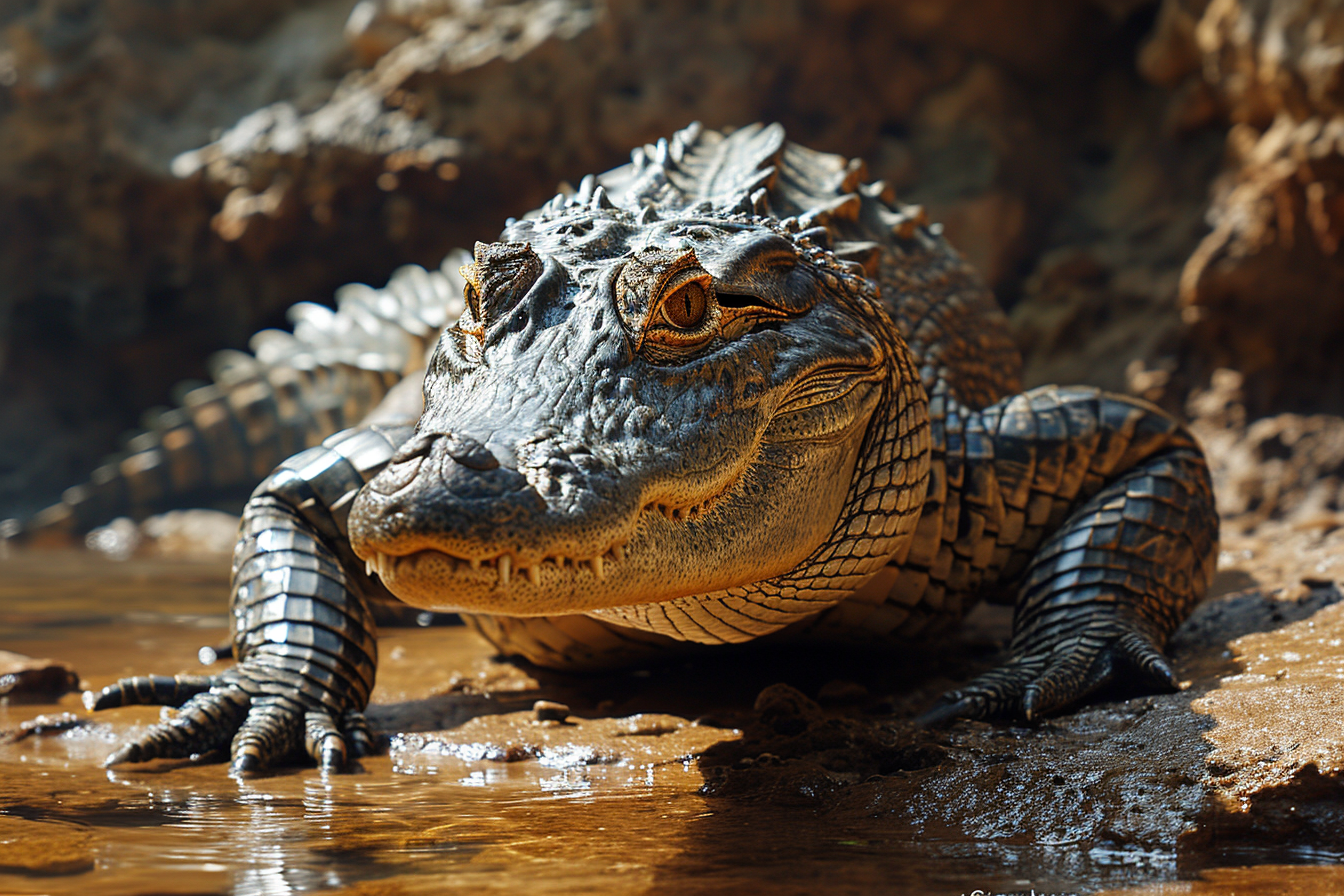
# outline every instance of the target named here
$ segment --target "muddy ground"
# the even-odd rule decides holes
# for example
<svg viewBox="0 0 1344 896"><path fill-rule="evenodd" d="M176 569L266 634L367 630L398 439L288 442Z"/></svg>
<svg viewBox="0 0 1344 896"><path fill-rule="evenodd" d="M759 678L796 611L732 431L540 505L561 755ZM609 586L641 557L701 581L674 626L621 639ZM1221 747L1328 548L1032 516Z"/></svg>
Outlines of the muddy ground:
<svg viewBox="0 0 1344 896"><path fill-rule="evenodd" d="M1344 727L1338 723L1344 700L1344 596L1326 573L1344 553L1344 530L1267 531L1228 538L1214 596L1177 632L1170 647L1183 688L1176 694L1107 694L1098 702L1031 726L960 721L942 730L920 730L909 721L944 690L995 664L1010 630L1010 613L983 607L950 643L894 656L785 647L696 660L683 667L651 670L649 679L583 682L539 675L535 684L508 676L482 690L497 697L515 686L571 706L573 726L560 734L518 726L528 712L474 719L463 726L399 738L393 756L409 765L485 742L499 758L540 756L559 741L613 760L628 753L621 721L633 712L661 712L659 725L714 724L743 732L703 748L697 759L706 794L714 798L811 807L836 824L877 817L916 841L990 844L1005 857L1045 845L1077 847L1054 871L1062 877L1093 863L1175 864L1183 873L1220 865L1344 855ZM375 716L390 728L435 727L423 719L384 710Z"/></svg>
<svg viewBox="0 0 1344 896"><path fill-rule="evenodd" d="M516 787L572 786L577 774L596 799L677 767L675 793L703 807L667 824L677 844L671 877L643 881L652 893L686 884L701 856L713 879L736 861L723 847L743 818L788 820L802 831L849 831L854 844L900 842L915 888L956 886L946 869L968 862L1004 889L1014 880L1051 881L1081 893L1138 882L1187 878L1217 882L1227 866L1332 863L1344 855L1344 725L1344 596L1336 583L1344 557L1344 520L1317 515L1306 521L1227 522L1214 592L1169 645L1183 688L1171 694L1104 693L1095 702L1031 725L961 721L939 730L920 730L910 721L942 692L1000 661L1012 618L1006 608L980 607L948 641L903 650L859 653L793 644L706 651L666 666L595 677L563 676L504 662L461 627L388 628L371 719L390 736L387 756L365 762L364 775L475 782L504 807L519 799ZM9 747L0 746L0 762L59 757L62 774L76 776L87 801L107 787L97 763L117 738L154 718L149 710L84 716L73 693L57 698L81 674L95 688L121 673L191 669L194 647L221 637L224 559L178 559L183 547L206 552L211 542L158 542L147 536L128 562L35 551L6 560L5 598L22 611L7 619L5 648L40 650L57 662L33 664L35 678L9 677ZM113 836L77 804L60 816L75 825L73 844L42 855L40 872L51 875L107 874L94 841ZM16 779L7 784L4 839L13 850L35 835L14 818L51 819L49 781L29 792ZM155 763L148 779L212 793L225 779L223 766ZM195 597L172 618L192 624L167 640L151 626L183 568ZM20 720L74 710L77 727L23 730ZM366 848L376 868L393 835L373 832ZM835 861L836 843L824 838L811 861ZM106 779L135 786L142 769L131 766ZM100 618L87 596L94 580L95 603L114 615ZM22 662L11 656L0 674L21 672ZM871 874L891 860L868 856ZM52 559L65 568L53 588ZM1304 886L1328 886L1328 880L1306 877ZM538 699L562 705L538 712ZM1266 884L1252 875L1238 887Z"/></svg>

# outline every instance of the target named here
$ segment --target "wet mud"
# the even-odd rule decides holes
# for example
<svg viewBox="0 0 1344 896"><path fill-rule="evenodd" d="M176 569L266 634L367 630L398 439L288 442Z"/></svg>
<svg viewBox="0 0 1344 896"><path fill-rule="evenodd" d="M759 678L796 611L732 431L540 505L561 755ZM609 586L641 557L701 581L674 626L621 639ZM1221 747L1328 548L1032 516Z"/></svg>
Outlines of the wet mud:
<svg viewBox="0 0 1344 896"><path fill-rule="evenodd" d="M532 892L551 893L888 892L1187 893L1332 892L1340 887L1343 727L1336 721L1344 692L1344 602L1330 575L1344 530L1286 529L1226 538L1217 594L1178 632L1171 649L1186 688L1168 695L1105 694L1094 704L1031 726L961 722L940 730L919 730L909 721L943 690L996 663L1010 624L1008 610L983 607L947 642L899 651L854 652L796 645L706 652L666 666L593 677L556 675L500 661L464 627L387 628L371 719L391 736L387 750L348 775L326 776L304 767L239 781L219 763L165 762L101 768L117 741L160 717L152 707L86 714L76 692L0 703L0 893L349 893ZM198 669L197 648L226 639L224 562L159 556L120 562L73 550L14 555L0 565L0 649L47 660L32 667L73 670L83 688L97 688L124 674Z"/></svg>

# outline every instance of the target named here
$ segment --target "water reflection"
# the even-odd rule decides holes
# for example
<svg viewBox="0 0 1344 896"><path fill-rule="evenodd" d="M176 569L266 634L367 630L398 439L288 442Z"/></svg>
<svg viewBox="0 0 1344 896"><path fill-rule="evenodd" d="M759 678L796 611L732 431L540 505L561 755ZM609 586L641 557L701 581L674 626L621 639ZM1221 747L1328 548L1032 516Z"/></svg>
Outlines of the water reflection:
<svg viewBox="0 0 1344 896"><path fill-rule="evenodd" d="M227 892L268 896L309 892L407 874L442 876L480 851L482 842L502 839L491 823L504 820L490 795L437 780L395 775L384 760L365 777L325 777L314 771L279 775L254 781L236 781L223 776L218 765L209 769L182 767L155 773L110 773L106 779L123 790L117 815L99 828L98 886L136 881L141 871L154 871L176 884L191 883L198 888L222 887L199 879L223 874ZM93 882L70 880L69 893L83 889ZM164 776L181 782L180 786L163 786Z"/></svg>
<svg viewBox="0 0 1344 896"><path fill-rule="evenodd" d="M136 708L98 716L92 724L0 746L0 865L17 861L6 852L21 848L51 853L43 875L0 869L0 893L149 894L444 893L853 893L1082 892L1177 877L1174 843L1143 847L1030 840L1006 826L991 839L961 839L878 807L840 817L806 808L706 798L693 754L734 731L692 723L670 698L651 699L642 716L581 718L579 724L537 723L527 711L538 683L492 665L483 647L462 630L411 629L388 632L377 696L385 719L415 719L384 756L366 759L360 774L329 777L309 768L241 781L227 777L224 766L171 762L104 770L98 765L118 739L157 719L157 710ZM194 669L196 648L223 632L224 570L189 566L103 566L80 559L67 564L4 567L0 572L0 647L71 660L93 688L129 672ZM53 706L0 706L0 730L41 713L80 709L72 694ZM1153 892L1216 892L1191 881ZM656 674L631 687L660 687ZM1336 861L1338 856L1303 857L1303 861Z"/></svg>

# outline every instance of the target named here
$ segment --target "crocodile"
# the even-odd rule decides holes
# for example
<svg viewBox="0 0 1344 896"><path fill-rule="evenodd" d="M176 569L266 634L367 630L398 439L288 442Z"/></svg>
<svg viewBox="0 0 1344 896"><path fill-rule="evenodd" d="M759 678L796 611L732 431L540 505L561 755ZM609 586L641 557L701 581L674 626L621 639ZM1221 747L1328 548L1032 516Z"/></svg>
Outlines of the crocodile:
<svg viewBox="0 0 1344 896"><path fill-rule="evenodd" d="M996 300L920 207L903 203L859 162L790 143L778 124L718 132L693 124L507 224L498 240L449 257L440 271L403 267L383 290L346 286L336 306L296 305L294 334L270 331L218 362L217 380L131 445L132 453L38 516L28 529L75 528L112 513L146 513L167 502L261 480L245 506L232 568L232 666L216 674L128 677L88 697L91 709L158 703L180 711L117 748L107 763L227 753L236 774L305 758L333 771L377 747L364 715L378 663L374 610L383 601L458 613L503 653L552 668L607 668L693 645L726 645L762 638L895 642L938 630L983 598L1015 607L1007 662L945 695L922 719L1036 717L1078 703L1112 680L1157 689L1177 686L1164 642L1205 593L1213 573L1218 524L1207 465L1192 434L1155 405L1088 387L1021 387L1021 361Z"/></svg>

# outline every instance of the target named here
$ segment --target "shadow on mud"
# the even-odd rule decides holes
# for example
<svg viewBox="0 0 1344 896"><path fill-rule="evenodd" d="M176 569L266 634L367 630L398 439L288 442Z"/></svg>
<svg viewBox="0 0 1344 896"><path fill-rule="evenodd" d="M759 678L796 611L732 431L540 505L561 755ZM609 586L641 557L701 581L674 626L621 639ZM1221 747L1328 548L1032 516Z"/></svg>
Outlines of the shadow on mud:
<svg viewBox="0 0 1344 896"><path fill-rule="evenodd" d="M707 874L720 887L735 867L780 866L782 891L807 892L823 880L858 888L938 879L955 890L1019 884L1100 887L1133 879L1136 867L1168 878L1231 862L1313 862L1337 854L1342 831L1338 780L1308 768L1287 786L1268 789L1235 806L1217 794L1208 736L1219 720L1194 705L1243 669L1234 651L1237 639L1290 627L1342 599L1336 587L1321 585L1292 598L1243 588L1255 580L1233 572L1171 640L1171 654L1187 687L1175 694L1135 695L1116 688L1094 703L1030 726L960 722L937 732L917 729L908 721L946 689L1000 662L1011 619L1003 608L981 608L961 631L902 651L837 649L795 643L704 652L621 675L575 676L525 668L510 688L472 694L470 687L422 700L376 707L375 719L388 730L427 731L455 727L478 715L523 711L539 698L565 703L577 718L617 718L642 713L670 714L744 732L706 749L698 763L715 812L689 821L673 835L681 844L665 873L671 890Z"/></svg>
<svg viewBox="0 0 1344 896"><path fill-rule="evenodd" d="M960 857L982 871L948 880L949 886L1013 889L1029 878L1038 889L1104 886L1133 878L1136 865L1183 877L1222 864L1336 862L1344 845L1344 793L1338 779L1309 764L1283 783L1231 801L1225 793L1232 770L1210 762L1214 730L1224 722L1207 697L1245 669L1237 648L1251 635L1268 655L1296 656L1290 645L1277 647L1274 638L1291 627L1309 627L1342 597L1331 583L1311 583L1294 597L1252 590L1227 593L1206 602L1173 638L1169 649L1186 687L1180 692L1095 703L1029 728L961 722L942 732L922 732L899 720L868 721L851 715L836 716L796 698L769 700L742 739L712 747L700 761L710 794L808 807L828 831L863 830L850 840L894 844L902 854L919 841L918 855L904 857L916 866L937 856ZM731 810L693 823L687 831L696 841L681 856L712 856L732 849ZM1254 583L1246 575L1222 579L1222 590ZM1282 705L1282 716L1292 716L1295 706ZM668 879L686 874L680 867Z"/></svg>

